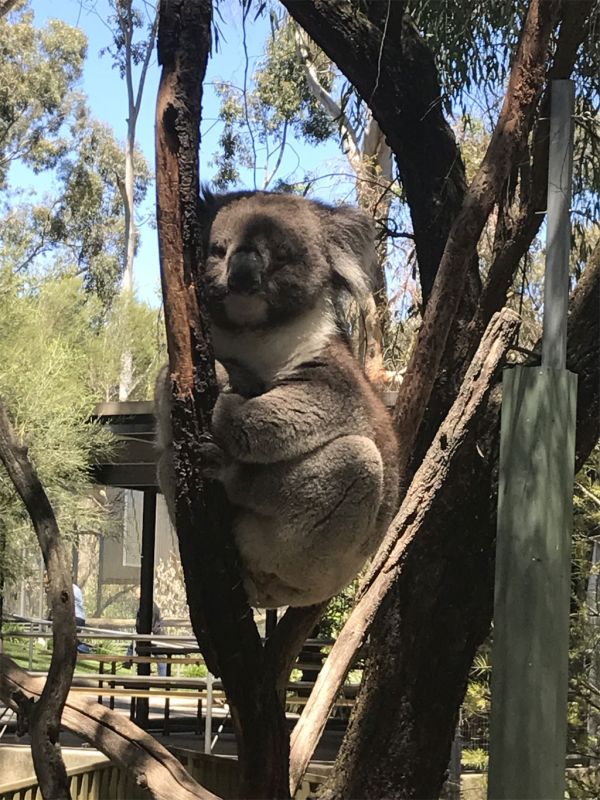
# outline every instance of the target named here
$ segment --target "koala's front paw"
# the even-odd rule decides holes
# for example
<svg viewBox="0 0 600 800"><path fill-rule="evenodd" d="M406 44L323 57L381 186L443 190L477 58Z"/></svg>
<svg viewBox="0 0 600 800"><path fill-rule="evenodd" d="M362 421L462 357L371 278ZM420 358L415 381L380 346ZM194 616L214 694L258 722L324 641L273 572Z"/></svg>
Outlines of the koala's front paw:
<svg viewBox="0 0 600 800"><path fill-rule="evenodd" d="M214 480L222 480L224 472L230 462L230 460L225 452L214 440L210 435L204 435L198 445L198 451L200 456L202 476Z"/></svg>
<svg viewBox="0 0 600 800"><path fill-rule="evenodd" d="M228 374L228 381L232 392L247 398L255 397L261 394L265 391L265 386L262 380L242 364L234 360L226 360L222 363Z"/></svg>

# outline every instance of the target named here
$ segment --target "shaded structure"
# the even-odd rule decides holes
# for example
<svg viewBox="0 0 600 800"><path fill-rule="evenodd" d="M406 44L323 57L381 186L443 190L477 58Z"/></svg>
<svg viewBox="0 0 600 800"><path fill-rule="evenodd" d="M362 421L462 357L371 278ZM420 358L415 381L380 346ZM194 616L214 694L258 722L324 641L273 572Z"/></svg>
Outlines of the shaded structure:
<svg viewBox="0 0 600 800"><path fill-rule="evenodd" d="M140 588L139 633L148 634L152 633L152 622L156 520L156 498L157 492L156 471L154 405L148 401L105 402L97 405L91 417L91 421L107 426L116 438L117 442L112 452L110 461L95 464L92 469L92 477L100 484L116 488L141 491L143 495ZM148 700L139 700L136 705L136 722L142 726L148 723ZM150 675L150 663L139 663L137 667L139 675ZM138 652L142 655L149 651L150 645L149 641L138 645Z"/></svg>

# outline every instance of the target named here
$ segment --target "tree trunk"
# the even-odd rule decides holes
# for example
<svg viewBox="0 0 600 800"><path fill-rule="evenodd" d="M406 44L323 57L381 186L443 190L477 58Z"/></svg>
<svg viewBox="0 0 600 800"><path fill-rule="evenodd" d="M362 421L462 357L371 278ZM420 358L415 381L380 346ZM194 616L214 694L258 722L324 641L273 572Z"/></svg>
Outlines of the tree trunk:
<svg viewBox="0 0 600 800"><path fill-rule="evenodd" d="M411 215L423 303L427 307L450 230L462 206L467 188L464 164L452 130L443 115L440 86L433 56L410 17L403 15L404 3L383 4L377 0L364 0L359 6L340 0L322 0L312 3L301 0L281 0L291 15L332 59L356 88L370 108L395 156ZM465 326L474 313L481 288L477 256L472 251L464 256L465 275L463 289L459 293L457 313L452 315L442 360L443 368L435 383L426 415L427 436L418 457L423 457L439 424L452 404L466 367L461 350L457 346Z"/></svg>
<svg viewBox="0 0 600 800"><path fill-rule="evenodd" d="M39 698L35 703L17 691L12 693L11 697L31 734L31 747L34 766L44 800L69 800L68 777L61 753L59 739L61 715L70 687L76 660L76 630L72 581L69 560L61 539L55 515L44 489L24 447L20 444L4 407L0 402L0 458L29 514L42 552L48 583L48 596L52 615L53 649L48 675Z"/></svg>
<svg viewBox="0 0 600 800"><path fill-rule="evenodd" d="M334 782L326 797L396 798L400 800L437 798L445 779L452 740L473 657L488 632L492 615L496 498L496 474L501 394L499 388L492 394L468 452L444 482L441 499L446 510L432 518L407 550L401 576L379 612L371 631L370 656L365 681L335 773ZM589 265L571 303L569 325L568 368L579 375L576 456L578 469L594 447L600 434L600 314L600 278L599 249Z"/></svg>
<svg viewBox="0 0 600 800"><path fill-rule="evenodd" d="M128 306L133 294L133 269L135 252L136 232L134 221L134 171L133 158L135 143L135 119L131 120L135 110L130 107L129 111L128 130L126 142L125 161L125 178L123 188L124 214L125 224L124 265L121 294L127 301L126 313L130 313ZM133 383L133 360L130 342L126 342L124 351L122 355L119 382L119 401L124 403L129 397Z"/></svg>
<svg viewBox="0 0 600 800"><path fill-rule="evenodd" d="M218 392L203 287L205 222L199 206L198 148L202 81L210 46L211 6L210 0L162 0L158 47L162 73L157 104L157 202L161 271L172 384L171 416L176 483L176 525L193 629L211 672L222 677L236 733L241 771L240 795L246 798L289 798L288 764L289 752L286 720L281 696L292 662L321 608L289 609L263 647L239 575L231 528L231 510L221 486L213 482L205 486L196 444L209 427L211 413Z"/></svg>

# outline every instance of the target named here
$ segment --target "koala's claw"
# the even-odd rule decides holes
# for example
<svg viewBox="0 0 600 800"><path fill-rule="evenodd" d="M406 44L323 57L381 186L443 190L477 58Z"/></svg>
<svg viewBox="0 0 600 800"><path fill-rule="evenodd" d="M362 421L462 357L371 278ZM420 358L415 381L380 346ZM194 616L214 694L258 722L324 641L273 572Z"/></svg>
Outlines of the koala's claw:
<svg viewBox="0 0 600 800"><path fill-rule="evenodd" d="M209 436L203 436L199 443L198 450L200 457L202 475L207 478L215 480L220 480L224 470L229 462L223 449Z"/></svg>

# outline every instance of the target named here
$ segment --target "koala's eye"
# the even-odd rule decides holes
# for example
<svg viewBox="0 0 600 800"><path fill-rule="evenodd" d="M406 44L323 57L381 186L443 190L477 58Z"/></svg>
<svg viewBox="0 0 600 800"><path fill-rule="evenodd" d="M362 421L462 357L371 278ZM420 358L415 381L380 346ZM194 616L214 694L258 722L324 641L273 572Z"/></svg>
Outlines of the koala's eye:
<svg viewBox="0 0 600 800"><path fill-rule="evenodd" d="M272 252L272 262L275 267L283 267L291 261L293 261L293 254L291 250L287 248L282 247Z"/></svg>
<svg viewBox="0 0 600 800"><path fill-rule="evenodd" d="M226 254L226 248L222 245L214 242L210 244L209 251L209 256L220 258L224 258Z"/></svg>

